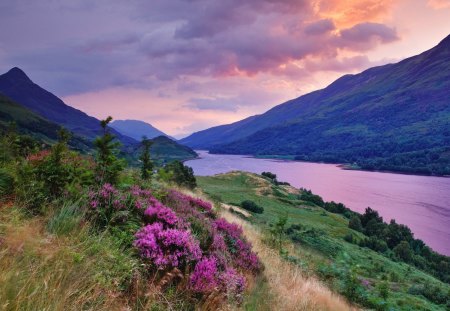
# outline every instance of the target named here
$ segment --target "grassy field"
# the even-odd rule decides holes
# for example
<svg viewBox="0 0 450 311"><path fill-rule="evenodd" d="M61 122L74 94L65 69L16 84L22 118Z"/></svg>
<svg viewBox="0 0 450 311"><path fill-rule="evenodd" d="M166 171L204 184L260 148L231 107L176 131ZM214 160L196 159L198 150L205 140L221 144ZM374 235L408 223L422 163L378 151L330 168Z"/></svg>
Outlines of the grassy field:
<svg viewBox="0 0 450 311"><path fill-rule="evenodd" d="M382 310L448 310L448 305L435 303L436 299L430 298L430 291L436 295L450 295L450 286L407 264L395 261L371 250L346 241L344 237L350 234L357 238L362 234L348 228L348 220L341 215L330 213L310 203L298 200L298 190L288 186L277 186L258 175L240 172L233 172L211 177L198 177L198 183L205 193L215 200L231 205L238 205L244 200L251 200L264 208L264 212L247 217L241 216L245 221L262 230L269 245L273 239L273 228L280 218L287 217L286 232L283 237L283 246L280 253L288 261L299 267L304 275L316 276L336 292L343 294L351 301L365 307Z"/></svg>

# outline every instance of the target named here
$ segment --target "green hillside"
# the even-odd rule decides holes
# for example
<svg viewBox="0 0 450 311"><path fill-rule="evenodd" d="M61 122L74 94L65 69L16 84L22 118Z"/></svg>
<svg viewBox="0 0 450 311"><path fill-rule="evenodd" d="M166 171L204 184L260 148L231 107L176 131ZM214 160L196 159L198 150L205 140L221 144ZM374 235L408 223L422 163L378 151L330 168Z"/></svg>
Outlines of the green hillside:
<svg viewBox="0 0 450 311"><path fill-rule="evenodd" d="M21 133L29 135L47 144L53 144L57 139L57 134L61 127L60 125L49 121L18 104L6 97L0 94L0 130L4 131L10 126L12 122L15 123ZM86 152L92 149L92 144L84 138L74 135L69 143L72 148L78 150Z"/></svg>
<svg viewBox="0 0 450 311"><path fill-rule="evenodd" d="M282 235L283 244L282 253L285 259L298 265L305 274L317 276L335 290L346 296L350 300L370 309L383 310L446 310L449 302L450 286L411 265L402 262L389 255L376 252L368 248L359 246L353 241L364 239L364 234L348 228L349 220L341 214L332 213L299 196L304 192L285 185L276 185L259 175L241 172L234 172L210 177L197 177L198 185L211 197L234 207L235 212L249 222L267 232L269 240L276 230L280 218L288 217ZM251 213L251 217L244 217L239 206L243 200L251 200L264 209L263 214ZM387 298L383 298L379 291L387 290ZM347 242L352 235L353 242Z"/></svg>

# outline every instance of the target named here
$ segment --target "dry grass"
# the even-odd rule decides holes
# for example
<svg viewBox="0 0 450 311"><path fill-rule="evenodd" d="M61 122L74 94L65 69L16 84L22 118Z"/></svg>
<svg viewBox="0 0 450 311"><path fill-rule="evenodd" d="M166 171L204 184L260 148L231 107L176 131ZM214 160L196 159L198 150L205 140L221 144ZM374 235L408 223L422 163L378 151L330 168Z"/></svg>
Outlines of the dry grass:
<svg viewBox="0 0 450 311"><path fill-rule="evenodd" d="M83 242L85 236L82 231L71 237L57 237L49 234L45 229L46 219L39 217L18 219L13 215L17 214L13 207L4 207L0 209L1 216L0 223L0 310L56 310L123 310L124 305L113 291L101 281L101 274L97 273L99 268L97 260L102 260L89 244Z"/></svg>
<svg viewBox="0 0 450 311"><path fill-rule="evenodd" d="M272 295L270 303L272 310L294 311L301 310L331 310L335 311L346 310L356 310L356 308L352 307L342 298L334 293L319 281L314 278L305 276L302 272L300 268L283 260L279 255L277 251L266 245L263 241L263 236L261 232L245 221L227 211L221 211L222 216L231 222L237 223L241 225L248 240L253 244L253 248L258 254L265 267L264 274L267 280L270 292Z"/></svg>

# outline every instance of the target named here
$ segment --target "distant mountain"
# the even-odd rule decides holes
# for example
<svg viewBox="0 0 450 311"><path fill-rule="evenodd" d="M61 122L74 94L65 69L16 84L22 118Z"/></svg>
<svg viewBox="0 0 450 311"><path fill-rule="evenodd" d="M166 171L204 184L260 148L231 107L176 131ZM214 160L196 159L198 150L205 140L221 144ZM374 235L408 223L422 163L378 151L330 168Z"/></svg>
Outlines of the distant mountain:
<svg viewBox="0 0 450 311"><path fill-rule="evenodd" d="M145 136L150 139L160 136L165 136L174 139L169 136L151 125L145 122L138 120L115 120L109 125L113 128L122 134L127 136L133 138L138 141L141 141L142 137Z"/></svg>
<svg viewBox="0 0 450 311"><path fill-rule="evenodd" d="M68 129L80 135L92 140L101 134L101 129L99 125L99 120L90 116L83 112L65 104L61 99L34 83L30 79L21 69L14 67L6 73L0 76L0 92L16 102L48 120L63 126ZM114 130L112 131L124 145L132 145L138 142L130 137L125 136Z"/></svg>
<svg viewBox="0 0 450 311"><path fill-rule="evenodd" d="M49 121L43 118L26 108L14 102L5 96L0 94L0 132L5 130L10 126L11 122L15 123L20 133L29 135L44 143L51 144L55 143L58 139L57 134L61 127L60 125ZM74 135L69 142L70 148L84 152L89 151L92 147L92 143L84 138Z"/></svg>
<svg viewBox="0 0 450 311"><path fill-rule="evenodd" d="M218 131L217 127L194 134L180 141L193 147L209 149L213 153L226 153L264 155L291 155L300 160L322 161L344 163L355 163L363 168L370 169L392 170L432 174L450 174L450 35L435 47L419 55L404 60L398 63L372 68L355 75L345 75L324 89L310 93L275 107L264 114L246 119L242 121L220 127L220 133L227 133L226 137L218 135L214 140L213 135Z"/></svg>
<svg viewBox="0 0 450 311"><path fill-rule="evenodd" d="M169 138L165 136L159 136L151 140L154 142L150 149L152 159L158 162L162 162L166 163L175 160L184 161L188 159L192 159L197 158L198 154L190 148L186 146L181 145Z"/></svg>
<svg viewBox="0 0 450 311"><path fill-rule="evenodd" d="M6 128L11 121L15 121L21 132L28 134L50 144L57 140L57 132L62 126L74 133L70 143L72 148L89 153L94 152L92 143L94 139L102 134L99 120L65 104L61 99L32 82L22 70L16 67L0 76L0 130ZM198 155L190 148L179 144L166 137L155 137L151 150L153 159L159 163L164 163L175 159L183 161L194 158ZM140 145L137 140L122 134L118 131L111 128L112 132L122 144L121 156L127 159L130 164L139 165Z"/></svg>

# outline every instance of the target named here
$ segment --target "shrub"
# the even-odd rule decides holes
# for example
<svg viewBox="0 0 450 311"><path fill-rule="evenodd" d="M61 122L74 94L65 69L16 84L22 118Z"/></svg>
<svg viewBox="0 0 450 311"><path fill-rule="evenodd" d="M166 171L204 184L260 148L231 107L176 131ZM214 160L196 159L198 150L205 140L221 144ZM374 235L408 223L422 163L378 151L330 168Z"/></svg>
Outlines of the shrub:
<svg viewBox="0 0 450 311"><path fill-rule="evenodd" d="M408 242L404 241L403 241L399 243L393 250L396 256L402 260L408 262L411 260L412 256L412 252Z"/></svg>
<svg viewBox="0 0 450 311"><path fill-rule="evenodd" d="M117 155L120 144L119 142L115 141L115 136L110 133L108 129L108 124L112 121L112 117L108 117L100 122L100 124L103 130L103 135L95 139L94 144L97 150L96 161L97 165L96 170L97 179L101 184L105 183L116 184L120 173L123 169L125 164L123 160L118 159Z"/></svg>
<svg viewBox="0 0 450 311"><path fill-rule="evenodd" d="M264 212L264 208L258 205L254 202L249 200L244 200L246 201L242 201L240 205L241 205L242 208L248 211L256 213L261 214Z"/></svg>
<svg viewBox="0 0 450 311"><path fill-rule="evenodd" d="M377 287L379 295L382 299L387 300L387 299L389 295L390 288L388 283L386 281L382 281L384 282L379 283L378 288Z"/></svg>
<svg viewBox="0 0 450 311"><path fill-rule="evenodd" d="M179 186L188 188L193 190L197 186L195 177L192 168L184 165L179 161L173 161L165 166L164 168L160 170L159 175L161 176L165 176L168 182L173 182Z"/></svg>
<svg viewBox="0 0 450 311"><path fill-rule="evenodd" d="M192 261L199 260L201 257L201 251L198 243L191 235L188 231L176 229L164 229L163 224L156 222L140 229L136 234L135 246L139 251L142 258L150 260L151 264L156 266L159 269L164 269L172 267L183 267L188 263Z"/></svg>
<svg viewBox="0 0 450 311"><path fill-rule="evenodd" d="M359 216L354 216L350 219L349 224L349 228L354 230L357 231L362 232L363 228L362 227L361 221Z"/></svg>
<svg viewBox="0 0 450 311"><path fill-rule="evenodd" d="M140 159L142 163L141 168L141 178L144 180L148 180L150 177L153 171L153 164L150 157L150 148L153 143L144 136L141 143L143 149L142 152Z"/></svg>
<svg viewBox="0 0 450 311"><path fill-rule="evenodd" d="M0 200L4 197L8 195L13 194L12 193L14 189L14 179L11 173L4 168L0 168Z"/></svg>
<svg viewBox="0 0 450 311"><path fill-rule="evenodd" d="M305 201L310 202L318 206L322 207L324 206L324 202L322 198L318 195L313 194L311 191L312 190L308 190L302 189L302 192L300 196L299 195L299 199Z"/></svg>

